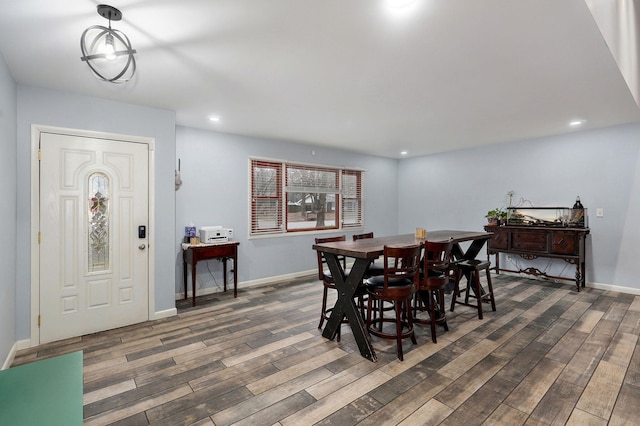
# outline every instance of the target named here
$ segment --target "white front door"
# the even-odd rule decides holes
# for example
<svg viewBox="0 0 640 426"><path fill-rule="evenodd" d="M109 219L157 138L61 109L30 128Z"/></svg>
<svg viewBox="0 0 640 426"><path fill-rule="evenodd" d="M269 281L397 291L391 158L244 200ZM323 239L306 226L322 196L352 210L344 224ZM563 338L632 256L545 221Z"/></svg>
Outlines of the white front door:
<svg viewBox="0 0 640 426"><path fill-rule="evenodd" d="M40 261L39 270L40 344L140 322L148 320L149 264L148 251L149 195L149 149L147 144L49 133L42 133L40 140Z"/></svg>

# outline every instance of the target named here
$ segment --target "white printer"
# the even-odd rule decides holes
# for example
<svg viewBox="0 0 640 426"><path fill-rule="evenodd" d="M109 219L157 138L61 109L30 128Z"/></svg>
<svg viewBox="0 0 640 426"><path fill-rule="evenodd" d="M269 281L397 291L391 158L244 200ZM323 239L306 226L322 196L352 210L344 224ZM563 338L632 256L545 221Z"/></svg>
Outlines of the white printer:
<svg viewBox="0 0 640 426"><path fill-rule="evenodd" d="M199 229L200 239L201 243L210 244L210 243L225 242L229 241L233 236L233 230L229 228L224 228L221 226L204 226Z"/></svg>

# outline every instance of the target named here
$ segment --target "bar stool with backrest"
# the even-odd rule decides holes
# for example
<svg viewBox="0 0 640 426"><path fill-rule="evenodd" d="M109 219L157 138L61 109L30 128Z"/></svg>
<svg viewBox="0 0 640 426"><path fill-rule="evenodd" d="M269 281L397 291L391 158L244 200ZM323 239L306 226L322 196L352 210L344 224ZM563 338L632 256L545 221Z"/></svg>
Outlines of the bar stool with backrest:
<svg viewBox="0 0 640 426"><path fill-rule="evenodd" d="M381 276L384 272L384 268L380 261L372 260L368 266L366 271L364 275L365 280L371 277L376 276ZM364 239L370 239L374 238L374 232L366 232L368 233L356 234L352 235L353 241ZM393 304L385 306L383 302L378 305L379 314L382 316L384 311L388 311L393 310ZM382 322L378 323L379 327L382 327ZM360 307L364 311L364 305Z"/></svg>
<svg viewBox="0 0 640 426"><path fill-rule="evenodd" d="M323 293L321 315L318 328L321 329L325 320L328 320L333 308L327 308L328 291L332 289L336 290L335 281L331 273L326 264L326 260L320 251L317 251L318 276L323 284ZM318 244L333 242L346 241L346 238L343 234L342 236L323 238L315 238L315 243ZM348 276L349 271L346 267L346 260L344 256L339 256L338 258L345 272L345 276ZM359 303L361 306L361 310L364 305L362 298L363 290L358 290L356 294L359 299ZM341 327L339 327L337 333L336 340L340 343L341 335ZM341 322L343 324L348 322L345 316Z"/></svg>
<svg viewBox="0 0 640 426"><path fill-rule="evenodd" d="M411 304L419 277L419 269L421 245L413 245L402 247L396 247L384 246L384 274L380 276L374 276L365 281L368 295L367 310L367 328L370 334L387 339L395 339L397 346L397 357L403 361L402 339L410 338L413 344L417 343L413 327L413 318ZM371 317L377 308L377 304L385 301L394 302L395 318ZM383 327L376 327L377 323L382 324L386 322L394 324L393 331L387 330Z"/></svg>
<svg viewBox="0 0 640 426"><path fill-rule="evenodd" d="M490 271L491 264L489 260L485 261L474 259L464 260L456 262L456 273L455 286L452 295L450 311L453 312L456 304L459 304L476 308L478 313L478 318L483 320L483 302L490 302L493 311L496 311L495 300ZM482 286L480 280L480 272L486 271L487 287L487 291ZM460 291L460 281L463 276L467 278L466 288ZM469 301L470 298L475 299L475 304ZM464 299L461 298L464 292Z"/></svg>
<svg viewBox="0 0 640 426"><path fill-rule="evenodd" d="M366 233L358 234L354 234L352 237L353 241L364 239L374 238L374 233L372 232L368 232Z"/></svg>
<svg viewBox="0 0 640 426"><path fill-rule="evenodd" d="M367 269L365 273L365 279L374 276L379 275L383 275L384 269L381 263L372 260ZM364 239L369 239L374 238L374 232L367 232L369 233L357 234L352 235L353 241Z"/></svg>
<svg viewBox="0 0 640 426"><path fill-rule="evenodd" d="M431 242L427 241L425 244L425 250L423 258L423 266L414 300L414 323L426 324L430 324L433 343L437 343L436 332L436 324L442 325L445 331L448 331L448 325L446 319L444 301L445 288L452 279L450 261L453 242ZM428 311L429 319L421 319L417 316L419 311Z"/></svg>

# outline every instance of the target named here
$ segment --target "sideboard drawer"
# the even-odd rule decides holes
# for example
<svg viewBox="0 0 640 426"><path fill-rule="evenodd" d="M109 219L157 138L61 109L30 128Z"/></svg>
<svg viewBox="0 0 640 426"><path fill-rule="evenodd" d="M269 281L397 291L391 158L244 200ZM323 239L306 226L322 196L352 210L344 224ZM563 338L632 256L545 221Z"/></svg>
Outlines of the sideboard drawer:
<svg viewBox="0 0 640 426"><path fill-rule="evenodd" d="M224 257L224 256L229 257L233 257L236 253L237 247L234 245L221 245L219 246L212 246L206 247L201 250L198 255L199 258Z"/></svg>
<svg viewBox="0 0 640 426"><path fill-rule="evenodd" d="M513 232L511 235L511 249L533 252L540 252L544 253L548 251L548 240L547 233L537 232Z"/></svg>
<svg viewBox="0 0 640 426"><path fill-rule="evenodd" d="M509 237L508 239L509 234L501 229L500 231L499 227L494 227L497 228L493 233L488 245L489 249L507 249L508 247Z"/></svg>
<svg viewBox="0 0 640 426"><path fill-rule="evenodd" d="M578 255L577 235L574 233L560 231L556 232L553 232L551 238L551 253L555 254Z"/></svg>

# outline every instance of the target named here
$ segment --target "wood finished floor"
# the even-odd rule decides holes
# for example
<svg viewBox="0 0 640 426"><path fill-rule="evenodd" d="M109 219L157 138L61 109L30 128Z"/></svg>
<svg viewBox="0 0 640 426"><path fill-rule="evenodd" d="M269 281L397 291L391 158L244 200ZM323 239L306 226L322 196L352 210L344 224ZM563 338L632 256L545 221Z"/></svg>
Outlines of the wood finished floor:
<svg viewBox="0 0 640 426"><path fill-rule="evenodd" d="M380 361L373 363L360 356L347 325L342 327L342 343L323 339L317 329L322 285L312 278L241 289L236 300L230 293L203 297L196 309L179 302L178 316L27 349L17 354L14 365L79 350L84 350L84 424L161 425L352 425L410 425L543 424L610 425L638 424L640 417L640 296L590 289L577 293L572 285L502 276L493 278L498 312L487 312L481 321L471 308L460 306L448 315L450 332L439 331L438 344L432 344L428 326L417 326L418 346L404 341L405 362L396 359L394 343L372 338Z"/></svg>

